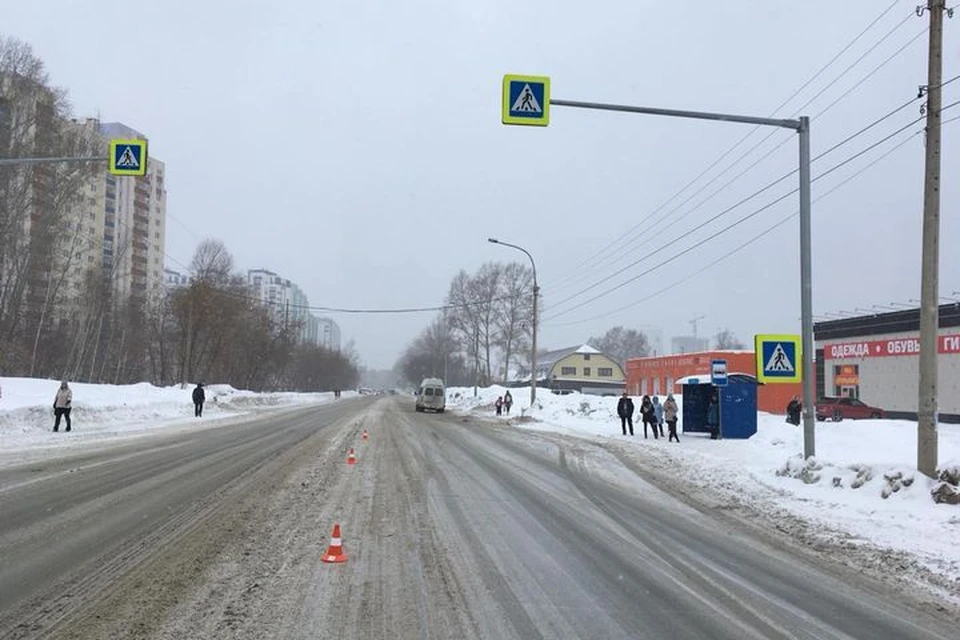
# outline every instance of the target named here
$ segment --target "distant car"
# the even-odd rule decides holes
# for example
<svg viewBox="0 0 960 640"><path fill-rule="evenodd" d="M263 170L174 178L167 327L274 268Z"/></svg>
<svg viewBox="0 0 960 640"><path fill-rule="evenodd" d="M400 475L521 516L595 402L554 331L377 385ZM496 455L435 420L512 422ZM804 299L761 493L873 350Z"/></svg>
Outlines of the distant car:
<svg viewBox="0 0 960 640"><path fill-rule="evenodd" d="M830 419L836 422L846 419L885 418L885 410L871 406L855 398L823 398L816 403L816 417L820 422Z"/></svg>

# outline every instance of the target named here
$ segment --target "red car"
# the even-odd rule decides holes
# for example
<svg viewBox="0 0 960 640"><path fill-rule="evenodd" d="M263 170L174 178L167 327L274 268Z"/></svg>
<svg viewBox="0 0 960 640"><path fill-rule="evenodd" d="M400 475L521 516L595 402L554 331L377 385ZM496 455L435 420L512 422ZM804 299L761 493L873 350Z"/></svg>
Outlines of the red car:
<svg viewBox="0 0 960 640"><path fill-rule="evenodd" d="M854 419L885 418L885 411L881 408L870 406L855 398L822 398L816 405L816 417L820 422L829 419L839 422L845 418Z"/></svg>

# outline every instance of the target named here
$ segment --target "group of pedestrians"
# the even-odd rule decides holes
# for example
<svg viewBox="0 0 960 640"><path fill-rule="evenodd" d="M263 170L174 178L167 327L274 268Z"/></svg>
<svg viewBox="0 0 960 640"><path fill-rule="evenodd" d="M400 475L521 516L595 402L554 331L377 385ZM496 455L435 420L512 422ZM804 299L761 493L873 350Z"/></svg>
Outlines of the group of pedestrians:
<svg viewBox="0 0 960 640"><path fill-rule="evenodd" d="M503 396L499 396L495 402L495 407L496 415L501 417L504 413L509 416L513 401L512 395L508 389Z"/></svg>
<svg viewBox="0 0 960 640"><path fill-rule="evenodd" d="M65 431L69 433L72 429L71 414L73 393L67 381L62 381L56 393L53 404L54 414L54 420L53 432L59 432L62 419L65 423ZM198 383L192 393L192 399L194 406L194 413L195 417L201 417L205 398L204 383Z"/></svg>
<svg viewBox="0 0 960 640"><path fill-rule="evenodd" d="M644 395L641 400L640 413L644 429L644 438L648 438L648 429L652 429L654 438L658 439L664 435L663 425L666 421L668 428L669 440L679 442L677 431L678 406L672 394L669 394L666 400L661 404L658 396ZM633 424L633 417L636 406L625 390L618 403L617 411L621 421L623 435L634 435Z"/></svg>

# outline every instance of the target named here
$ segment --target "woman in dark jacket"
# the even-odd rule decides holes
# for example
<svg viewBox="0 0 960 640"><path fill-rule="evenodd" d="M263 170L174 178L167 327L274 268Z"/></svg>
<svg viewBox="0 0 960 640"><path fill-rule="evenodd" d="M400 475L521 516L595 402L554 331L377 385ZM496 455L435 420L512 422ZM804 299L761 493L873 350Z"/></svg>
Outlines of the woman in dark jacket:
<svg viewBox="0 0 960 640"><path fill-rule="evenodd" d="M655 414L655 408L649 396L645 394L642 399L640 410L644 427L644 437L648 438L648 425L653 428L653 431L655 439L659 439L657 420Z"/></svg>

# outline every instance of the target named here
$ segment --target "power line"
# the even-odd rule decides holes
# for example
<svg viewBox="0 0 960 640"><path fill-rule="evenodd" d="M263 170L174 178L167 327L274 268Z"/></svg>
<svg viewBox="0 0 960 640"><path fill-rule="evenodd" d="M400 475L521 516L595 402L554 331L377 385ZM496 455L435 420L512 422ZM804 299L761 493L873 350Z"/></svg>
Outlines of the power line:
<svg viewBox="0 0 960 640"><path fill-rule="evenodd" d="M741 155L729 166L675 207L653 222L653 226L660 224L669 216L679 210L761 146L779 131L774 129ZM710 201L743 176L790 141L790 137L786 137L779 144L772 148L678 218L674 222L682 220ZM827 112L891 61L927 31L920 32L878 65L857 83L810 120L815 120ZM815 96L798 108L797 112L802 111L853 68L878 46L905 24L913 16L912 12L907 16ZM568 286L587 279L591 270L595 270L604 264L615 264L621 261L621 257L608 255L607 258L585 271L581 269L576 275L557 281ZM632 241L638 227L648 220L663 207L662 206L638 223L616 241ZM918 96L886 116L875 122L874 125L921 98ZM755 127L744 139L737 143L736 147L760 127ZM958 78L954 78L940 86L944 86Z"/></svg>
<svg viewBox="0 0 960 640"><path fill-rule="evenodd" d="M685 238L757 197L797 173L796 169L785 174L715 215L690 229L674 239L681 240ZM556 304L560 306L590 291L595 287L608 281L667 249L668 247L662 246L612 273L568 296ZM811 162L815 162L868 131L878 124L886 120L913 103L917 99L913 99L864 127L857 132L814 157ZM903 131L921 120L921 116L883 139L878 144L883 142ZM873 148L872 146L819 176L826 175ZM797 190L789 192L794 194Z"/></svg>
<svg viewBox="0 0 960 640"><path fill-rule="evenodd" d="M576 321L552 324L552 326L573 326L605 318L634 307L674 288L690 280L750 246L799 215L799 211L795 211L718 258L692 273L640 299L608 312ZM923 131L921 129L888 150L865 166L813 200L813 202L818 202L830 195L856 178L904 146ZM943 123L960 119L959 115ZM544 322L550 322L548 317ZM664 266L665 262L658 266Z"/></svg>
<svg viewBox="0 0 960 640"><path fill-rule="evenodd" d="M544 318L545 322L569 313L613 292L658 269L727 232L775 205L795 193L800 189L794 189L760 208L744 216L720 230L656 265L602 292L591 298L565 310ZM812 181L817 181L836 171L920 121L923 117L917 119L853 155L815 177ZM649 257L667 248L662 247L656 251L630 265L634 266ZM701 225L677 237L681 239L688 236L705 225ZM618 274L614 274L596 283L600 284ZM959 101L945 107L941 111L960 103ZM708 223L719 216L714 216Z"/></svg>
<svg viewBox="0 0 960 640"><path fill-rule="evenodd" d="M571 273L578 273L582 267L588 264L595 258L620 243L654 215L665 208L674 200L720 163L759 129L759 125L754 127L730 148L723 153L699 174L639 222L628 230L626 234L617 238L600 249L575 267ZM773 117L783 108L834 64L837 60L851 48L884 17L896 6L899 0L894 0L856 36L813 75L772 111L769 117ZM735 166L745 156L741 156L731 166ZM898 28L907 21L905 19L894 28ZM845 74L840 74L831 85L841 78ZM710 184L725 173L725 171L719 174ZM760 143L764 142L771 136L767 135ZM747 155L754 150L756 146L747 151ZM886 39L891 34L887 34L880 42ZM913 15L912 11L908 18Z"/></svg>

